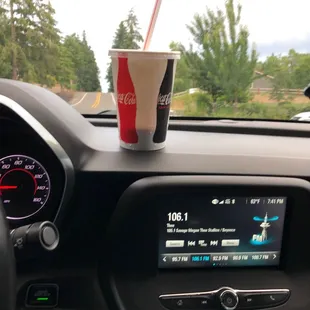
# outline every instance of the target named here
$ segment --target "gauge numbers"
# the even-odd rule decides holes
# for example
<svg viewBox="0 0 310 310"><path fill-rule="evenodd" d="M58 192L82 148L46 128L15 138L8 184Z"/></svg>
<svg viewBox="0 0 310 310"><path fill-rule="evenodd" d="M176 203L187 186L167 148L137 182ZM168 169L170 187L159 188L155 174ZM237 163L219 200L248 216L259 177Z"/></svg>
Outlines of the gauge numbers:
<svg viewBox="0 0 310 310"><path fill-rule="evenodd" d="M50 179L48 174L44 167L36 160L30 157L22 155L12 155L0 159L0 196L3 202L8 219L15 220L25 219L39 212L45 205L49 197L51 189Z"/></svg>

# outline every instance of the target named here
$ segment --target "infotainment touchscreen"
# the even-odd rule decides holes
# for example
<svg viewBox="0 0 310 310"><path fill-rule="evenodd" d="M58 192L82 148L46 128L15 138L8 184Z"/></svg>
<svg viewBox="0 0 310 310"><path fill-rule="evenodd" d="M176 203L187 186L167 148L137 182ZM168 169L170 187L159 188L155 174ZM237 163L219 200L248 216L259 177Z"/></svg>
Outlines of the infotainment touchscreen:
<svg viewBox="0 0 310 310"><path fill-rule="evenodd" d="M175 204L171 200L171 204L161 207L159 217L159 251L158 264L159 268L184 268L207 267L213 268L220 267L249 266L278 266L280 257L287 199L283 197L212 197Z"/></svg>

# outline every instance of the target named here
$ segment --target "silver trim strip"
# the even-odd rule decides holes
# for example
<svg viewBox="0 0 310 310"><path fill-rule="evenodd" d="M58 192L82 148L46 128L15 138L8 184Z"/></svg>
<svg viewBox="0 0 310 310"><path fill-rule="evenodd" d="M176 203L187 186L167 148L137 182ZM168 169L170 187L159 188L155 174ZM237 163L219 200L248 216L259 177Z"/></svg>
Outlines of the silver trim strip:
<svg viewBox="0 0 310 310"><path fill-rule="evenodd" d="M251 294L259 294L276 293L274 294L281 293L290 293L290 289L267 289L247 290L243 290L235 289L228 287L222 287L218 289L210 291L196 292L192 293L164 294L159 296L159 299L173 298L178 297L195 297L199 296L203 297L205 295L214 295L219 293L220 291L227 290L233 291L234 293Z"/></svg>
<svg viewBox="0 0 310 310"><path fill-rule="evenodd" d="M3 105L10 109L18 115L39 135L45 142L50 148L59 160L63 167L65 175L65 180L62 197L59 206L57 213L55 217L54 222L58 220L61 209L68 201L71 196L73 190L75 177L74 172L74 168L71 160L65 151L55 138L51 135L43 125L37 120L26 110L19 104L13 100L5 96L0 95L0 105Z"/></svg>
<svg viewBox="0 0 310 310"><path fill-rule="evenodd" d="M278 293L290 293L290 290L288 289L269 289L251 290L241 290L235 289L237 290L233 290L237 293L252 294L260 294L273 293L277 294Z"/></svg>
<svg viewBox="0 0 310 310"><path fill-rule="evenodd" d="M173 298L180 297L194 297L208 295L212 295L217 294L219 290L215 290L213 291L198 292L190 293L184 293L168 294L164 294L159 296L159 299Z"/></svg>

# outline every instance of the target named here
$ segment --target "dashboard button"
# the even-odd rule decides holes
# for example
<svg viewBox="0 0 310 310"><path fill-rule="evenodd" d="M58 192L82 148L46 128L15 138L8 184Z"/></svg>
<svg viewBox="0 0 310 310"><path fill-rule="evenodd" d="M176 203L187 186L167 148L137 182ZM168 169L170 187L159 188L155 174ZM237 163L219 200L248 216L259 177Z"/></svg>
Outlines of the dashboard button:
<svg viewBox="0 0 310 310"><path fill-rule="evenodd" d="M47 227L43 228L41 237L44 244L49 247L50 246L51 246L55 243L57 239L57 235L55 231L52 227Z"/></svg>
<svg viewBox="0 0 310 310"><path fill-rule="evenodd" d="M191 299L191 305L193 310L196 309L204 309L208 310L215 309L216 307L216 305L215 300L213 295L207 296L209 295L204 295L202 296L193 296Z"/></svg>
<svg viewBox="0 0 310 310"><path fill-rule="evenodd" d="M162 305L166 308L171 310L184 309L190 309L192 308L191 303L191 298L189 297L163 297L165 298L160 298L160 301Z"/></svg>
<svg viewBox="0 0 310 310"><path fill-rule="evenodd" d="M180 297L164 297L160 298L160 301L163 306L168 309L173 310L183 309L190 310L211 310L215 309L215 300L213 295L207 296L209 295L197 296L192 296L188 295L190 296Z"/></svg>
<svg viewBox="0 0 310 310"><path fill-rule="evenodd" d="M41 308L46 307L50 307L52 308L57 306L58 302L58 294L59 290L58 285L54 284L34 284L30 285L27 291L26 302L26 307L36 307Z"/></svg>
<svg viewBox="0 0 310 310"><path fill-rule="evenodd" d="M276 306L284 304L288 299L290 295L289 291L285 292L281 292L259 293L253 293L239 294L240 300L240 308L267 308Z"/></svg>
<svg viewBox="0 0 310 310"><path fill-rule="evenodd" d="M242 308L252 308L263 307L264 303L264 296L263 296L259 294L239 294L239 307Z"/></svg>
<svg viewBox="0 0 310 310"><path fill-rule="evenodd" d="M220 301L222 306L225 310L233 310L237 308L239 300L238 295L232 290L225 290L221 293L220 297Z"/></svg>
<svg viewBox="0 0 310 310"><path fill-rule="evenodd" d="M266 305L272 305L270 306L280 305L286 302L289 298L290 294L291 293L287 292L280 293L277 292L275 293L264 294L264 301Z"/></svg>

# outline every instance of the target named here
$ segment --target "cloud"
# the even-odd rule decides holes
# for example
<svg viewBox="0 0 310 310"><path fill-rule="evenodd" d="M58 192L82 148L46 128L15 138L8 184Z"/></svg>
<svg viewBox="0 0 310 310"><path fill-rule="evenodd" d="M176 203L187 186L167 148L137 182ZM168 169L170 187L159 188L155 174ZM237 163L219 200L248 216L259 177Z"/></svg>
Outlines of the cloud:
<svg viewBox="0 0 310 310"><path fill-rule="evenodd" d="M310 39L310 35L304 39L292 39L285 41L277 41L270 43L265 44L263 43L257 46L257 48L260 58L265 58L270 55L273 54L277 55L280 54L287 54L291 48L300 53L306 53L310 52L310 44L309 46Z"/></svg>
<svg viewBox="0 0 310 310"><path fill-rule="evenodd" d="M59 23L59 27L64 34L69 34L74 32L81 33L85 29L89 43L93 49L101 72L101 84L104 90L108 87L104 78L109 59L108 50L111 46L115 31L120 21L125 18L130 8L134 8L138 17L141 28L141 33L145 36L155 0L51 0L56 12L56 18ZM243 7L242 18L242 23L248 26L251 41L255 42L261 57L265 57L272 53L284 53L293 48L300 52L309 51L308 44L310 40L310 30L309 21L310 1L300 0L239 0ZM159 16L150 48L156 50L167 50L171 40L179 41L186 45L191 39L186 26L192 19L195 13L205 13L207 5L209 9L224 8L225 0L163 0Z"/></svg>

